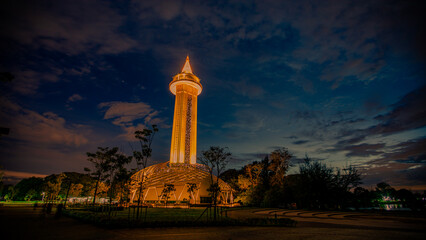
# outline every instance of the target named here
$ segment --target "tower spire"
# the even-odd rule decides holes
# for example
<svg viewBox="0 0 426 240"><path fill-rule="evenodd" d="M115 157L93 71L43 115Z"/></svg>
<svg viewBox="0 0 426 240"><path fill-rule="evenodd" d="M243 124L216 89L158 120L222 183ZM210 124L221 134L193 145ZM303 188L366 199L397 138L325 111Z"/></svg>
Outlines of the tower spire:
<svg viewBox="0 0 426 240"><path fill-rule="evenodd" d="M189 60L189 56L187 54L186 63L185 61L184 67L183 67L181 72L184 73L191 73L191 74L193 73L191 68Z"/></svg>

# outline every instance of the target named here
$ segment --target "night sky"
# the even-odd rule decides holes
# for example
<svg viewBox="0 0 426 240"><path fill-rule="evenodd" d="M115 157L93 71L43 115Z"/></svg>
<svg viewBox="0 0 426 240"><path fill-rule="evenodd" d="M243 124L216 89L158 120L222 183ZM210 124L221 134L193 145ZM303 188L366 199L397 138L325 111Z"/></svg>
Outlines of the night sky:
<svg viewBox="0 0 426 240"><path fill-rule="evenodd" d="M255 160L259 160L276 148L285 147L294 155L292 173L296 172L305 154L334 167L357 166L363 174L363 181L367 187L383 181L395 186L426 189L426 27L425 1L276 1L62 1L2 1L0 9L0 72L11 72L15 77L12 82L0 82L0 126L10 128L10 134L0 138L0 162L8 177L42 176L65 171L82 172L87 165L86 152L94 152L98 146L119 147L128 154L134 142L133 131L156 123L160 130L154 141L152 164L168 161L175 99L167 87L174 75L179 73L188 54L194 72L201 80L203 91L198 98L198 154L210 146L228 146L234 157L227 167L238 168Z"/></svg>

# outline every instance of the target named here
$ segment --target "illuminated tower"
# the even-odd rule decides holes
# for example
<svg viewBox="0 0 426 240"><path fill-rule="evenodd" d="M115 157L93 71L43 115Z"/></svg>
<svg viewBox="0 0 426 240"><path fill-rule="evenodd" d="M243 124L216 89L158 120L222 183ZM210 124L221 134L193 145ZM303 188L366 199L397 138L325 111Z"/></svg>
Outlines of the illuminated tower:
<svg viewBox="0 0 426 240"><path fill-rule="evenodd" d="M181 72L173 77L173 79L169 86L170 91L176 96L175 100L175 104L171 145L170 158L170 164L180 163L195 164L196 162L197 112L197 96L202 92L202 86L198 77L193 74L189 61L189 57L187 56L185 64Z"/></svg>

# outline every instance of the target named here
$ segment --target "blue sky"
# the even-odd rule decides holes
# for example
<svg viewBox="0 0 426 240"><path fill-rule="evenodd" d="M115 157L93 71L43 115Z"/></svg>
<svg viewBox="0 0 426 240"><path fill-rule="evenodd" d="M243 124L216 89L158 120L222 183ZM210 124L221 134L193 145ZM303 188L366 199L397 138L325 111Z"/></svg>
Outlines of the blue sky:
<svg viewBox="0 0 426 240"><path fill-rule="evenodd" d="M169 155L174 99L167 85L181 69L188 53L193 71L201 80L204 89L198 100L198 152L212 146L227 146L234 155L229 167L239 168L264 156L279 147L286 147L294 155L292 172L297 171L297 164L307 154L334 167L357 166L362 172L366 186L384 181L396 186L426 186L426 157L425 68L426 58L424 16L425 4L420 1L176 1L7 1L2 2L0 28L0 71L13 73L15 80L1 84L0 125L11 129L10 134L0 138L0 163L8 173L49 174L65 171L81 171L88 164L84 153L95 151L98 146L117 146L129 154L134 130L158 123L160 130L154 142L152 163L167 161Z"/></svg>

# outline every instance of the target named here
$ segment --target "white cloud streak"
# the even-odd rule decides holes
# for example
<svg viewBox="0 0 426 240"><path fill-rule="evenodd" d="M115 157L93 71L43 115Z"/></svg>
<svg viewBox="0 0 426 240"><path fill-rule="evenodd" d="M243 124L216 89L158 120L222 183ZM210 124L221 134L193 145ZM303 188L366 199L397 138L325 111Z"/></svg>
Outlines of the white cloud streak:
<svg viewBox="0 0 426 240"><path fill-rule="evenodd" d="M156 117L159 113L159 112L155 110L148 104L141 102L134 103L126 102L117 102L107 102L101 103L97 106L102 109L106 109L104 116L104 119L112 120L113 124L121 127L125 133L120 136L125 138L130 141L135 141L134 134L135 130L140 130L154 124L158 125L164 128L170 127L164 123L164 119ZM140 123L141 120L144 123Z"/></svg>

